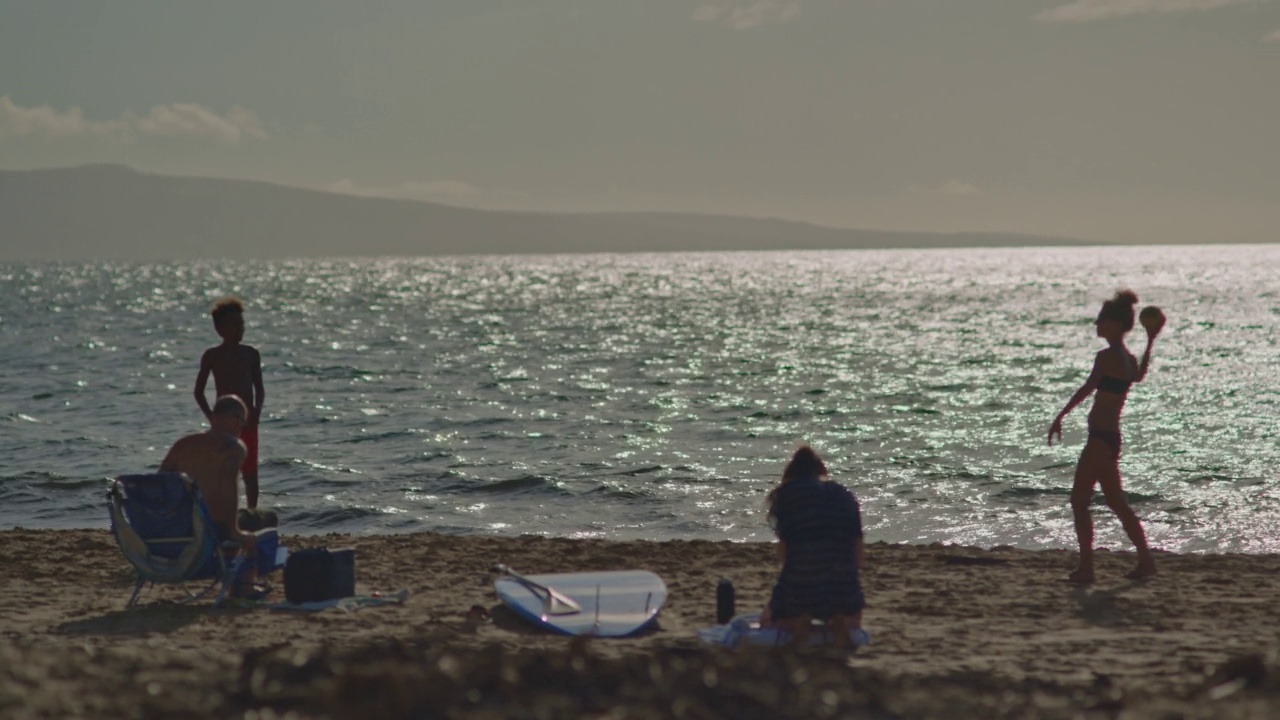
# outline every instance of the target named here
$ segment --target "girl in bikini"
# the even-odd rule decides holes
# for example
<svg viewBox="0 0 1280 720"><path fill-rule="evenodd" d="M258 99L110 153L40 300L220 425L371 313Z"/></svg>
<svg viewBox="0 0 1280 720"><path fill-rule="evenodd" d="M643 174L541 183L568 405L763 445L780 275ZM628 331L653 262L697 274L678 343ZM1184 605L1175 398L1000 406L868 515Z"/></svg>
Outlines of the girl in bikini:
<svg viewBox="0 0 1280 720"><path fill-rule="evenodd" d="M1124 346L1124 336L1134 325L1137 296L1132 291L1122 290L1104 304L1095 321L1097 336L1106 340L1109 346L1096 354L1091 374L1053 421L1048 433L1049 445L1053 444L1055 436L1061 442L1062 422L1067 414L1097 390L1088 418L1088 437L1075 471L1071 502L1080 550L1079 566L1068 578L1074 583L1092 583L1094 579L1093 548L1094 533L1090 507L1095 484L1100 484L1106 502L1118 518L1137 551L1138 565L1127 575L1131 580L1156 575L1156 567L1140 521L1128 503L1122 488L1118 462L1121 450L1120 416L1130 385L1144 379L1149 368L1154 340L1164 320L1157 310L1144 311L1143 319L1148 335L1146 348L1140 363ZM1152 313L1152 321L1148 324L1148 312Z"/></svg>

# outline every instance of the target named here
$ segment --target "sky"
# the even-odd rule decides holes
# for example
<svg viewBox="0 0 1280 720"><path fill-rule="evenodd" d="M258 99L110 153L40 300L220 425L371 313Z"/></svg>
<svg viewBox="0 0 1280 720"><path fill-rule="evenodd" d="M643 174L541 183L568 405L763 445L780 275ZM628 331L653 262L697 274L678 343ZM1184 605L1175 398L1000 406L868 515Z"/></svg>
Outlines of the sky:
<svg viewBox="0 0 1280 720"><path fill-rule="evenodd" d="M112 162L158 173L254 179L350 194L420 199L482 208L559 211L684 211L795 219L833 226L906 230L1026 232L1116 242L1280 242L1280 0L399 0L115 0L0 0L0 170Z"/></svg>

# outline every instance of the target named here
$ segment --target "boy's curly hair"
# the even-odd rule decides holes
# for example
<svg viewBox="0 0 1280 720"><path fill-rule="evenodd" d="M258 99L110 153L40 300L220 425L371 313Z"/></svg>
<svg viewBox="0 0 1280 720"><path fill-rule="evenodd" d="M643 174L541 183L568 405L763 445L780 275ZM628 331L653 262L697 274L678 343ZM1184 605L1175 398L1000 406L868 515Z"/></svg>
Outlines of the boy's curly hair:
<svg viewBox="0 0 1280 720"><path fill-rule="evenodd" d="M216 328L225 318L234 313L238 313L243 314L244 308L242 301L234 296L228 296L221 299L215 303L210 313Z"/></svg>

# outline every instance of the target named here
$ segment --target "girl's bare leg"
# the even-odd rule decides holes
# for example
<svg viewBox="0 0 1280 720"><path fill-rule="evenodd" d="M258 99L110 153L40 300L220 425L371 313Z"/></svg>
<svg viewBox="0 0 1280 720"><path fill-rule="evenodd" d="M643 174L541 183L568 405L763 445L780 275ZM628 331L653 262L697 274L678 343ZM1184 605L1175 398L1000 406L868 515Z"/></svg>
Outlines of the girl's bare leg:
<svg viewBox="0 0 1280 720"><path fill-rule="evenodd" d="M1107 503L1120 521L1126 533L1137 551L1138 561L1137 567L1125 576L1131 579L1138 579L1153 576L1157 572L1154 559L1149 549L1141 523L1136 514L1129 505L1122 488L1121 478L1117 464L1113 463L1099 478L1101 488Z"/></svg>
<svg viewBox="0 0 1280 720"><path fill-rule="evenodd" d="M1095 439L1088 440L1077 465L1071 496L1071 504L1080 551L1079 566L1068 577L1069 581L1084 584L1094 583L1095 578L1093 556L1093 547L1094 533L1090 509L1095 484L1099 476L1100 465L1108 459L1107 450L1102 442Z"/></svg>

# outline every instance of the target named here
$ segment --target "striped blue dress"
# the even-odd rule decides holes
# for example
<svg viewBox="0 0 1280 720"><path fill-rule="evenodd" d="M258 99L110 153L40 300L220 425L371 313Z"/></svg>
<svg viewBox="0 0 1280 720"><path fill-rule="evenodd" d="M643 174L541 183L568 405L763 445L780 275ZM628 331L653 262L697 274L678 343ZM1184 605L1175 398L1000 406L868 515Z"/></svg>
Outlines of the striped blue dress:
<svg viewBox="0 0 1280 720"><path fill-rule="evenodd" d="M850 614L860 611L865 605L854 554L854 540L863 536L858 502L851 492L836 482L821 480L815 477L794 479L782 485L775 495L773 507L776 534L786 545L783 567L773 591L770 606L773 617L779 619L792 618L806 613L825 621L835 614Z"/></svg>

